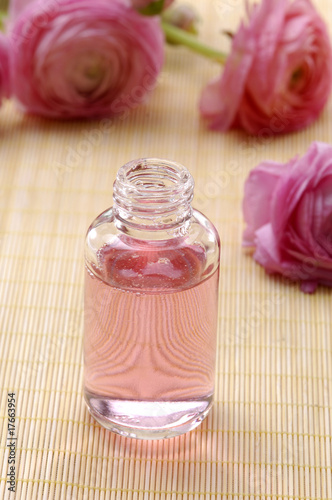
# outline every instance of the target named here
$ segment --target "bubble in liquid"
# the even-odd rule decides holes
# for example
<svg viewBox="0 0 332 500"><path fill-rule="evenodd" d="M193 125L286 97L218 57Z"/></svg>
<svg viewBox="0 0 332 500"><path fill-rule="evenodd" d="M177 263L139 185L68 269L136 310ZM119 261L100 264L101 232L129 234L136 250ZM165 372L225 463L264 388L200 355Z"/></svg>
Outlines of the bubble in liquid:
<svg viewBox="0 0 332 500"><path fill-rule="evenodd" d="M158 259L157 263L160 264L169 264L170 262L170 260L168 258L162 257Z"/></svg>

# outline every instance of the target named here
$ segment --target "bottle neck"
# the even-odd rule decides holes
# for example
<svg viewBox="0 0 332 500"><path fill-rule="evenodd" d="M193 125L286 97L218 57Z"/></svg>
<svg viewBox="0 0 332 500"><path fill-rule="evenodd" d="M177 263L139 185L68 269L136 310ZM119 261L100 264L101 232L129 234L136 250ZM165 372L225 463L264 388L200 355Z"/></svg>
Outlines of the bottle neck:
<svg viewBox="0 0 332 500"><path fill-rule="evenodd" d="M139 229L151 231L166 230L178 227L186 223L190 218L192 214L191 202L193 197L194 181L189 171L181 165L170 161L152 158L133 160L119 169L114 185L113 200L114 200L113 209L114 217L124 224Z"/></svg>

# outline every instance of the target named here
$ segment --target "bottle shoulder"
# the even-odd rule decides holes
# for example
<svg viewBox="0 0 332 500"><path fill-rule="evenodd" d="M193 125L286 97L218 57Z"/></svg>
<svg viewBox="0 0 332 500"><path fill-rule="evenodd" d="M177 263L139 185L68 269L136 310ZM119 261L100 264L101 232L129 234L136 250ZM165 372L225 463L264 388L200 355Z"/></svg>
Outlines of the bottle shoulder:
<svg viewBox="0 0 332 500"><path fill-rule="evenodd" d="M89 271L107 283L120 288L135 289L180 289L187 288L199 283L210 276L217 270L219 265L220 243L218 232L212 223L199 211L193 210L190 218L186 223L167 230L154 231L134 230L118 223L111 208L97 217L88 230L86 238L85 253L86 265Z"/></svg>
<svg viewBox="0 0 332 500"><path fill-rule="evenodd" d="M137 240L156 241L170 241L184 236L188 240L201 236L202 238L207 233L211 242L213 241L220 246L220 238L217 229L213 224L204 214L193 208L191 217L185 223L175 226L164 231L162 228L158 230L141 229L137 230L117 222L114 213L113 207L110 207L96 218L89 227L87 232L86 239L90 242L95 239L95 245L111 244L112 241L116 240L118 235L125 234Z"/></svg>

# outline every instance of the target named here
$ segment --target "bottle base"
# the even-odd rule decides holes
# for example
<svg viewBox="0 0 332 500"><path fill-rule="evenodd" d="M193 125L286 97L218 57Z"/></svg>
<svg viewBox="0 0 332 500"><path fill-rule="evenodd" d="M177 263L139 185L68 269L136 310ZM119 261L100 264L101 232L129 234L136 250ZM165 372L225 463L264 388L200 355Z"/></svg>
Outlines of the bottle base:
<svg viewBox="0 0 332 500"><path fill-rule="evenodd" d="M139 439L163 439L178 436L192 430L199 425L209 412L211 408L213 400L213 395L207 396L203 398L180 401L150 401L132 400L110 399L105 396L96 395L85 390L85 398L89 411L93 418L105 428L122 436Z"/></svg>

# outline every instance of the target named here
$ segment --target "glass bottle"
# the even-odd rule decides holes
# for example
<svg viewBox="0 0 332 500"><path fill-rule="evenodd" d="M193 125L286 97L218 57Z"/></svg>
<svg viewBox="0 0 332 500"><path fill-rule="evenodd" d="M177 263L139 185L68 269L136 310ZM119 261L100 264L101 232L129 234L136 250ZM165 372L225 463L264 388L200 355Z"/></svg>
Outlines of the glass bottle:
<svg viewBox="0 0 332 500"><path fill-rule="evenodd" d="M85 322L84 345L84 393L91 415L104 427L121 435L145 439L156 439L172 437L193 429L206 417L212 405L215 373L216 339L218 311L218 289L220 242L217 230L207 218L191 206L193 196L194 182L190 172L180 164L165 160L150 158L130 161L119 170L114 185L113 206L97 217L88 230L85 248Z"/></svg>

